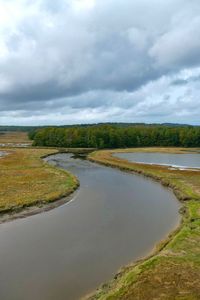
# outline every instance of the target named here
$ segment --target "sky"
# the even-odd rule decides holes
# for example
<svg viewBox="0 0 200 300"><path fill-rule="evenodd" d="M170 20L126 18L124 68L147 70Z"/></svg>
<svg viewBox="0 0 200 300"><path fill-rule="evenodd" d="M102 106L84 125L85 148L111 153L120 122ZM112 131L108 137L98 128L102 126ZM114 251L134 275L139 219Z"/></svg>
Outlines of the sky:
<svg viewBox="0 0 200 300"><path fill-rule="evenodd" d="M0 0L0 125L49 125L108 122L185 123L189 124L200 125L200 0L194 0L55 0Z"/></svg>

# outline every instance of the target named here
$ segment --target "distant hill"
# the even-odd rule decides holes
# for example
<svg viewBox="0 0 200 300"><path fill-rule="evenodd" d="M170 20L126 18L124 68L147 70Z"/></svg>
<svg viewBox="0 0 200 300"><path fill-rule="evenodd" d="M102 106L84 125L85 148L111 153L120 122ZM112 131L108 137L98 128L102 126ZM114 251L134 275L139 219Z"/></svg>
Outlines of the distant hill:
<svg viewBox="0 0 200 300"><path fill-rule="evenodd" d="M14 126L0 125L0 132L9 131L18 131L29 132L33 130L39 129L52 127L57 128L62 128L81 127L93 127L103 125L108 125L118 127L122 127L141 126L155 126L178 127L200 127L187 124L169 123L159 123L161 124L155 123L149 123L151 124L143 123L126 123L118 122L120 123L114 122L105 122L107 123L103 123L83 124L63 125L56 125L36 126Z"/></svg>

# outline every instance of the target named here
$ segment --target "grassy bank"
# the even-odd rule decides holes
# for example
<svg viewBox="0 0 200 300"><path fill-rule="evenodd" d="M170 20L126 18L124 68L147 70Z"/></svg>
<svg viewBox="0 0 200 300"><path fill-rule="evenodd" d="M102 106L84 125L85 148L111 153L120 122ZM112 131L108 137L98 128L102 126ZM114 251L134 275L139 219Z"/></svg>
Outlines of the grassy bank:
<svg viewBox="0 0 200 300"><path fill-rule="evenodd" d="M35 205L43 204L52 202L70 194L78 187L78 181L73 175L49 165L42 160L41 157L57 152L55 150L45 149L13 149L7 149L8 155L0 159L0 214L18 211L23 208ZM3 151L7 151L4 147Z"/></svg>
<svg viewBox="0 0 200 300"><path fill-rule="evenodd" d="M157 246L157 251L150 257L125 268L118 273L112 281L102 286L90 299L112 300L116 299L145 300L161 299L166 300L196 300L200 299L200 171L192 171L170 170L166 167L133 163L111 156L115 152L150 152L183 153L183 151L190 151L190 149L164 148L141 148L143 149L112 150L114 151L106 150L93 152L89 157L90 160L109 166L118 168L130 172L136 172L155 179L155 180L160 181L163 185L171 187L176 195L183 205L181 210L182 214L182 223L179 229L170 235L168 240L164 241Z"/></svg>

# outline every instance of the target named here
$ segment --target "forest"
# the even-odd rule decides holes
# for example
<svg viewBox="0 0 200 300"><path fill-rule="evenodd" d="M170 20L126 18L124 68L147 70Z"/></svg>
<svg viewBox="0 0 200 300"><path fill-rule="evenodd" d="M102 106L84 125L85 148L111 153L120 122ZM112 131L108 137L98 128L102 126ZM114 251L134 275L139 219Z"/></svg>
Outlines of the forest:
<svg viewBox="0 0 200 300"><path fill-rule="evenodd" d="M137 147L164 146L187 147L200 147L200 126L184 126L152 125L148 126L144 125L124 126L118 126L106 124L106 125L100 124L102 125L86 126L76 126L67 128L51 127L33 130L29 133L29 137L33 140L33 145L38 146L72 147L95 148L114 148Z"/></svg>

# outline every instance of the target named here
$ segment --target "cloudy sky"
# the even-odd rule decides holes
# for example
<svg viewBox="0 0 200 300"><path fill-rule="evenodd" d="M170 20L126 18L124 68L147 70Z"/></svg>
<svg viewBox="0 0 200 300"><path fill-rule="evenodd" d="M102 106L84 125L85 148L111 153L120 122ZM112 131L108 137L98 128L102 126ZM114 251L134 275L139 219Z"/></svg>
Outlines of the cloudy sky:
<svg viewBox="0 0 200 300"><path fill-rule="evenodd" d="M194 0L55 0L0 0L0 124L32 125L107 122L170 122L200 124L200 0Z"/></svg>

